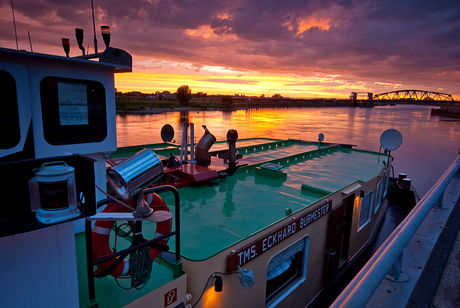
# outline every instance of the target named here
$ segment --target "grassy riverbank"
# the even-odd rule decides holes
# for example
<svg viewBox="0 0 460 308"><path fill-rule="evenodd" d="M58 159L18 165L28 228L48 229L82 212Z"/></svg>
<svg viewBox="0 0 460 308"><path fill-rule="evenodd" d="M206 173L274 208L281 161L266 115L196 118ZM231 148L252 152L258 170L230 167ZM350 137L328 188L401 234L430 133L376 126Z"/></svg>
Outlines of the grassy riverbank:
<svg viewBox="0 0 460 308"><path fill-rule="evenodd" d="M130 99L129 101L122 97L120 98L116 98L116 107L117 111L126 112L149 113L155 113L156 110L159 113L171 110L205 110L209 109L213 110L218 109L235 109L245 108L245 102L240 102L226 103L219 99L213 98L195 98L191 99L188 105L184 106L179 103L176 99L162 100L156 100L152 99L146 100L138 99L140 100Z"/></svg>

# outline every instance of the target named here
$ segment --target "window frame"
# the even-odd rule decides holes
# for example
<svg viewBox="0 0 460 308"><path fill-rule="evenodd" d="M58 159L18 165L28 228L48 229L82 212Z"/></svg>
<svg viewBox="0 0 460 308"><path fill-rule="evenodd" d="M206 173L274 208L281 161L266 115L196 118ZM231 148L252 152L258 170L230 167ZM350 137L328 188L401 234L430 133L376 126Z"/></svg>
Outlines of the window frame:
<svg viewBox="0 0 460 308"><path fill-rule="evenodd" d="M101 142L107 137L108 131L107 127L108 123L107 117L106 90L104 86L101 82L92 80L46 76L40 81L40 99L44 140L52 145L65 145L72 144ZM65 124L61 123L62 114L60 113L63 106L60 102L60 85L75 86L75 87L82 86L86 87L86 103L87 123L81 123Z"/></svg>
<svg viewBox="0 0 460 308"><path fill-rule="evenodd" d="M297 288L305 281L306 281L307 273L308 258L310 245L310 237L306 236L301 239L292 245L291 245L271 258L267 266L267 277L270 267L270 263L278 256L284 253L297 244L302 241L303 245L302 249L296 251L296 252L291 255L294 256L299 253L303 253L300 257L300 268L298 273L287 281L282 284L273 292L267 297L266 294L265 305L266 308L272 308L277 306L281 302L293 291ZM267 290L267 284L268 280L266 280L266 292Z"/></svg>
<svg viewBox="0 0 460 308"><path fill-rule="evenodd" d="M0 149L12 149L20 143L21 139L20 117L19 112L19 104L17 92L17 83L15 78L11 73L4 69L0 69L0 78L2 81L2 94L3 96L0 108L0 117L4 119L0 121L0 126L1 130L0 135Z"/></svg>
<svg viewBox="0 0 460 308"><path fill-rule="evenodd" d="M377 198L375 204L374 215L377 212L380 207L382 199L383 199L382 195L383 189L383 183L384 179L381 179L377 185Z"/></svg>
<svg viewBox="0 0 460 308"><path fill-rule="evenodd" d="M371 191L363 197L360 203L360 207L358 223L358 232L362 230L371 220L372 207L374 202L374 191ZM362 216L363 212L363 205L365 205L365 201L368 196L369 196L369 201L367 205L367 216L364 221Z"/></svg>
<svg viewBox="0 0 460 308"><path fill-rule="evenodd" d="M383 193L383 198L385 198L387 194L388 190L389 180L389 172L385 172L385 183Z"/></svg>

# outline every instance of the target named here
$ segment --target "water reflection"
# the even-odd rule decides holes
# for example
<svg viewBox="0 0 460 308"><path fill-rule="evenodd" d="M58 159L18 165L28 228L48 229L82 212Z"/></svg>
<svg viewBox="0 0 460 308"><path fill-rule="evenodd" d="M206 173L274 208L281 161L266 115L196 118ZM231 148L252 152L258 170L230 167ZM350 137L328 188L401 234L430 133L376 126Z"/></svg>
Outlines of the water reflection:
<svg viewBox="0 0 460 308"><path fill-rule="evenodd" d="M226 217L230 217L232 216L235 209L235 204L233 200L233 191L236 183L236 179L230 179L223 182L222 183L219 189L220 192L225 192L225 196L224 201L222 212Z"/></svg>
<svg viewBox="0 0 460 308"><path fill-rule="evenodd" d="M403 172L408 174L417 190L422 196L431 187L450 165L458 154L460 135L460 121L451 119L447 121L437 116L431 116L431 108L422 106L396 106L392 107L362 108L313 108L267 109L227 111L210 111L170 112L162 114L144 115L117 115L117 134L118 146L126 146L162 142L160 134L161 128L164 124L171 124L175 131L175 138L179 143L182 138L183 123L190 122L195 123L195 136L201 136L201 125L205 125L218 140L225 140L228 129L237 129L240 139L262 137L284 139L290 138L308 140L317 140L319 133L324 133L326 142L338 142L354 144L360 149L378 151L380 146L379 141L381 133L389 128L399 129L403 136L403 145L394 153L395 159L394 164L396 173ZM231 214L231 206L227 212Z"/></svg>
<svg viewBox="0 0 460 308"><path fill-rule="evenodd" d="M189 111L181 111L179 114L179 122L182 123L189 123L194 121L191 119L189 119Z"/></svg>

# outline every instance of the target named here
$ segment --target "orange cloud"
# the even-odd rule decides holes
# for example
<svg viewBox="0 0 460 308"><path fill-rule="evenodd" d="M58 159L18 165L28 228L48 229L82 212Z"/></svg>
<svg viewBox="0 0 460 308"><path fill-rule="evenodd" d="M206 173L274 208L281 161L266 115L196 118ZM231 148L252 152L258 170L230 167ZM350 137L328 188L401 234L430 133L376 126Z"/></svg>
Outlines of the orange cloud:
<svg viewBox="0 0 460 308"><path fill-rule="evenodd" d="M202 25L196 29L187 29L186 32L189 36L198 37L207 38L218 35L214 34L213 30L209 24L205 24L207 25Z"/></svg>
<svg viewBox="0 0 460 308"><path fill-rule="evenodd" d="M322 17L318 19L314 17L307 17L309 18L298 19L298 20L299 25L297 35L301 34L306 31L312 28L318 28L322 30L329 30L331 18L323 17Z"/></svg>
<svg viewBox="0 0 460 308"><path fill-rule="evenodd" d="M227 12L223 12L216 15L219 19L225 19L230 20L234 17L233 16L232 14L225 13Z"/></svg>

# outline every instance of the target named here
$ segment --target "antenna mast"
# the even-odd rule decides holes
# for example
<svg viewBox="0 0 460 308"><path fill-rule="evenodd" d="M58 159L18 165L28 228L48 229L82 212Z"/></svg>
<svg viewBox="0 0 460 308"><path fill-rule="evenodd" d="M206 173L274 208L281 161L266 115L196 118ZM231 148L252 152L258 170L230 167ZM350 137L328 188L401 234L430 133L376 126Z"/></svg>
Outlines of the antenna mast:
<svg viewBox="0 0 460 308"><path fill-rule="evenodd" d="M97 54L98 52L97 43L95 27L95 23L94 12L93 0L91 0L92 10L93 23L94 39L94 45L95 53Z"/></svg>
<svg viewBox="0 0 460 308"><path fill-rule="evenodd" d="M33 52L32 44L29 30L28 33L29 41L31 52Z"/></svg>
<svg viewBox="0 0 460 308"><path fill-rule="evenodd" d="M17 33L16 28L15 17L14 13L13 0L11 0L11 4L13 16L13 21L14 25L15 35L17 50L19 50L18 45Z"/></svg>

